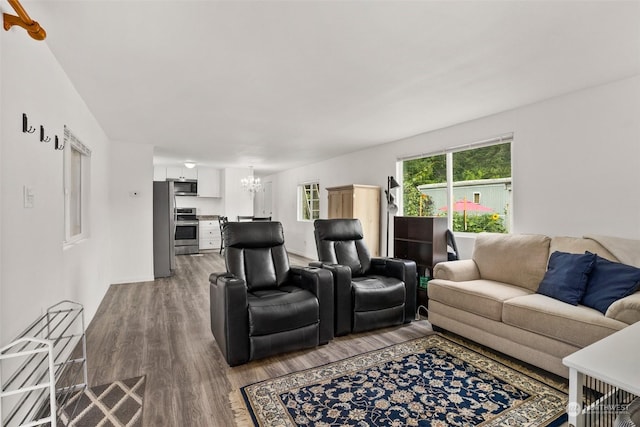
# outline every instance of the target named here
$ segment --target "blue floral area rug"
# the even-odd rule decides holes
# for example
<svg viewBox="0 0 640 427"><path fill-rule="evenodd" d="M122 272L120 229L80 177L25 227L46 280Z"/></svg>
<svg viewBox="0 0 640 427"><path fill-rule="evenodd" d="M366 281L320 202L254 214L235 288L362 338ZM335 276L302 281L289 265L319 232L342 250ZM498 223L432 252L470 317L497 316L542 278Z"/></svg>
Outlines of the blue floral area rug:
<svg viewBox="0 0 640 427"><path fill-rule="evenodd" d="M560 382L551 380L546 383L542 377L529 376L516 365L510 366L508 361L450 340L439 334L429 336L325 365L246 386L241 389L246 411L238 414L238 425L277 426L535 426L558 425L566 420L567 396Z"/></svg>

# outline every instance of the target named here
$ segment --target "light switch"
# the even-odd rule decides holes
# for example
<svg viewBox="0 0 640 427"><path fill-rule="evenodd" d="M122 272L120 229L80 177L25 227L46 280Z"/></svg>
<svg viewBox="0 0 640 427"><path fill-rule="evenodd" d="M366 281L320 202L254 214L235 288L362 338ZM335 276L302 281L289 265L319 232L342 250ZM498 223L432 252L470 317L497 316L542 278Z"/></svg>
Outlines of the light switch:
<svg viewBox="0 0 640 427"><path fill-rule="evenodd" d="M34 202L35 194L33 188L25 185L24 187L23 185L23 198L24 208L33 208L34 206Z"/></svg>

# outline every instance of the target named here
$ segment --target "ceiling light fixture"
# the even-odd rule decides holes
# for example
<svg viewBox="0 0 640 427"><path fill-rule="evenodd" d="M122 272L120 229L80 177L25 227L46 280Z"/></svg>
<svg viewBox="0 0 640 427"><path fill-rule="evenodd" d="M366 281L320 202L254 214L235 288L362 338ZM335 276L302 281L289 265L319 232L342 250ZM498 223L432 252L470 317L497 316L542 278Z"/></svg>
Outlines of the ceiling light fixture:
<svg viewBox="0 0 640 427"><path fill-rule="evenodd" d="M254 177L253 166L250 167L250 172L248 176L241 179L241 184L244 189L249 192L252 198L258 190L259 191L262 187L261 183L260 178Z"/></svg>
<svg viewBox="0 0 640 427"><path fill-rule="evenodd" d="M184 166L189 169L193 169L196 165L194 162L186 161L188 162L184 162Z"/></svg>

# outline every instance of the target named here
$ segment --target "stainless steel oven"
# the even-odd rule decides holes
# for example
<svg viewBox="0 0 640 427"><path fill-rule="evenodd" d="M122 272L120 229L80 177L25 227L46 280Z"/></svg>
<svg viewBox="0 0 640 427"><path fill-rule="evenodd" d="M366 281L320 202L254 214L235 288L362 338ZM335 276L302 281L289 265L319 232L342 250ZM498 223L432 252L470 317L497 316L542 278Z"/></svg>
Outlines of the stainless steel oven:
<svg viewBox="0 0 640 427"><path fill-rule="evenodd" d="M196 208L175 208L175 251L176 255L181 254L193 254L199 252L199 222L196 215Z"/></svg>

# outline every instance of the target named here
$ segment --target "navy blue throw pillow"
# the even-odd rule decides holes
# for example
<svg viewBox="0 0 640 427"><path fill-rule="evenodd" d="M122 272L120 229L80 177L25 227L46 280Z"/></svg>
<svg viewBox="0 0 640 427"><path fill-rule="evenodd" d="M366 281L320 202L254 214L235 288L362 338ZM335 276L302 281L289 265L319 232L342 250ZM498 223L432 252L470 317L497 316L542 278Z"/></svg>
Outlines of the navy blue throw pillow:
<svg viewBox="0 0 640 427"><path fill-rule="evenodd" d="M593 268L596 256L593 254L576 254L556 251L551 254L548 264L548 268L537 292L575 306L582 299L586 289L589 275Z"/></svg>
<svg viewBox="0 0 640 427"><path fill-rule="evenodd" d="M595 309L605 314L608 308L612 303L633 293L640 288L640 269L629 265L613 262L596 255L596 261L588 281L586 291L582 299L581 304Z"/></svg>

